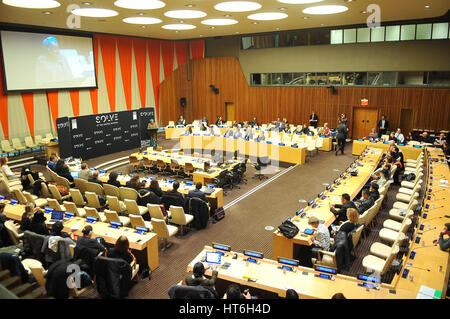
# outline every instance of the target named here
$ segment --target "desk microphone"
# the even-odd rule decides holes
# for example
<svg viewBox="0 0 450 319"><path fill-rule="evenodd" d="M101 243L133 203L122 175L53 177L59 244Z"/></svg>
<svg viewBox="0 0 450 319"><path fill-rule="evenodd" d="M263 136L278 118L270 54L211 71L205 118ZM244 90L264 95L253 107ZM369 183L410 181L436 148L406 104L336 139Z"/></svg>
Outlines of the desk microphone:
<svg viewBox="0 0 450 319"><path fill-rule="evenodd" d="M430 269L418 267L410 265L407 266L410 268L414 268L422 270L425 270L429 272L432 271Z"/></svg>
<svg viewBox="0 0 450 319"><path fill-rule="evenodd" d="M438 227L434 226L436 227L432 228L422 231L424 233L431 230L434 230ZM438 217L441 218L443 217Z"/></svg>
<svg viewBox="0 0 450 319"><path fill-rule="evenodd" d="M434 210L442 208L446 207L444 206L446 205L442 205L438 207L430 208L431 207L425 208L429 211Z"/></svg>

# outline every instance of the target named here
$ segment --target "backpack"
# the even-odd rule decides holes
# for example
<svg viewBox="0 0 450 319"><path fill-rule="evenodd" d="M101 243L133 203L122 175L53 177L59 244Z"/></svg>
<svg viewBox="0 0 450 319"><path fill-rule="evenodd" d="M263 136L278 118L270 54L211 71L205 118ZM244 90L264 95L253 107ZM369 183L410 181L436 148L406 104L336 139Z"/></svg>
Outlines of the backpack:
<svg viewBox="0 0 450 319"><path fill-rule="evenodd" d="M290 239L294 237L299 231L298 227L290 221L289 220L285 220L278 228L283 235Z"/></svg>
<svg viewBox="0 0 450 319"><path fill-rule="evenodd" d="M405 174L402 179L402 181L414 181L416 177L414 173L408 173L410 174Z"/></svg>
<svg viewBox="0 0 450 319"><path fill-rule="evenodd" d="M219 221L225 217L225 212L223 207L218 207L213 214L212 218L212 222L215 223Z"/></svg>

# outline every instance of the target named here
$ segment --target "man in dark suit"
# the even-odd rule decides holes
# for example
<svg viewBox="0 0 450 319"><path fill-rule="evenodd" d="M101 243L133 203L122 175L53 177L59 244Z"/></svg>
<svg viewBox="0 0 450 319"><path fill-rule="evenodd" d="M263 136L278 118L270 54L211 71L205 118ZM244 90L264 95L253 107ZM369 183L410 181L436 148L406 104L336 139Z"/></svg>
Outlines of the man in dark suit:
<svg viewBox="0 0 450 319"><path fill-rule="evenodd" d="M389 120L388 122L385 118L385 115L382 115L381 118L378 123L378 134L381 138L381 135L385 135L387 130L388 130L389 126Z"/></svg>
<svg viewBox="0 0 450 319"><path fill-rule="evenodd" d="M336 217L336 222L343 221L347 220L347 209L350 208L356 208L355 204L350 200L350 198L349 194L345 193L341 195L341 201L342 205L338 204L332 205L330 203L330 210ZM334 209L336 208L340 209L338 210Z"/></svg>
<svg viewBox="0 0 450 319"><path fill-rule="evenodd" d="M201 122L206 124L207 126L208 124L208 119L206 118L206 114L205 117L204 115L201 121Z"/></svg>
<svg viewBox="0 0 450 319"><path fill-rule="evenodd" d="M180 198L182 200L184 200L184 195L182 193L178 192L178 189L180 185L179 182L174 182L173 185L173 189L166 192L166 194L172 196Z"/></svg>
<svg viewBox="0 0 450 319"><path fill-rule="evenodd" d="M362 214L367 210L374 205L374 201L373 197L370 196L370 191L367 189L363 189L362 194L362 199L355 202L355 204L360 215L361 214Z"/></svg>
<svg viewBox="0 0 450 319"><path fill-rule="evenodd" d="M379 189L379 185L376 183L371 183L369 188L370 196L371 197L375 200L374 201L378 200L380 198L380 194L378 190Z"/></svg>
<svg viewBox="0 0 450 319"><path fill-rule="evenodd" d="M103 186L103 182L98 179L99 173L99 172L100 171L96 170L92 172L92 177L88 179L88 182L91 182L99 184L102 186Z"/></svg>
<svg viewBox="0 0 450 319"><path fill-rule="evenodd" d="M195 197L199 198L207 203L208 203L208 200L204 192L202 191L201 190L202 186L203 186L201 182L197 182L196 184L196 188L194 190L190 190L188 193L188 197L190 198L194 198Z"/></svg>
<svg viewBox="0 0 450 319"><path fill-rule="evenodd" d="M347 126L342 122L338 125L337 129L337 133L336 137L338 145L337 144L336 152L336 156L338 155L338 151L340 150L342 155L343 153L344 155L345 142L347 131Z"/></svg>
<svg viewBox="0 0 450 319"><path fill-rule="evenodd" d="M244 139L251 140L253 139L253 133L251 128L247 128L246 132L244 136Z"/></svg>
<svg viewBox="0 0 450 319"><path fill-rule="evenodd" d="M206 278L204 275L205 271L205 267L203 263L202 262L198 262L194 265L193 270L193 272L187 275L187 276L184 281L187 286L199 286L197 285L206 286L214 286L215 283L217 278L218 272L216 269L218 265L213 265L212 267L213 269L211 279Z"/></svg>
<svg viewBox="0 0 450 319"><path fill-rule="evenodd" d="M317 115L316 115L314 111L312 111L312 115L311 113L309 120L310 126L314 126L312 127L317 128L318 123L318 119L319 120Z"/></svg>

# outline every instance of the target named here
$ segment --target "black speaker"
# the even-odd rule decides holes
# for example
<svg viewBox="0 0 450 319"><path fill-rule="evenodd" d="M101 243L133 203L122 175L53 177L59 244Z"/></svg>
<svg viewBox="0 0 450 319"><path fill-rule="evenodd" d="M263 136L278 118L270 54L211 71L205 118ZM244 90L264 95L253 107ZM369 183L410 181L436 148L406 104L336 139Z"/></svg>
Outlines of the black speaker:
<svg viewBox="0 0 450 319"><path fill-rule="evenodd" d="M186 97L181 97L180 100L180 106L185 107L186 105Z"/></svg>
<svg viewBox="0 0 450 319"><path fill-rule="evenodd" d="M215 94L219 94L219 89L217 88L214 89Z"/></svg>

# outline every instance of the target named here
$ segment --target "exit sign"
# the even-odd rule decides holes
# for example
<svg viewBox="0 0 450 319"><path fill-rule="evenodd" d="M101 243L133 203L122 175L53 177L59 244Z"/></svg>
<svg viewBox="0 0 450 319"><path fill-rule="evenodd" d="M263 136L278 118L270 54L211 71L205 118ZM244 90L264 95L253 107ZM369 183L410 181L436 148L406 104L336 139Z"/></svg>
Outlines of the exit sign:
<svg viewBox="0 0 450 319"><path fill-rule="evenodd" d="M361 99L361 107L367 107L368 105L368 99Z"/></svg>

